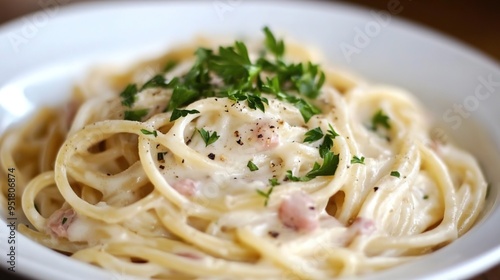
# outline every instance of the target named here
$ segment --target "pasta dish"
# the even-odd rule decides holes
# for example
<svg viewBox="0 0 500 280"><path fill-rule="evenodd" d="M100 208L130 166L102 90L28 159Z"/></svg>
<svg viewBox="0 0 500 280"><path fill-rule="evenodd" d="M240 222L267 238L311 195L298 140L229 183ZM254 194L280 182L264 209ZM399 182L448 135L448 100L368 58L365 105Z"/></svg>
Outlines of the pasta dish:
<svg viewBox="0 0 500 280"><path fill-rule="evenodd" d="M8 204L7 170L12 170L17 179L17 195L27 222L18 226L18 231L39 243L78 260L125 275L156 279L326 279L371 273L399 265L435 251L460 237L473 226L484 204L487 184L475 158L446 139L433 137L430 119L415 97L400 88L373 84L328 66L309 48L279 40L266 26L263 41L220 45L206 41L172 50L160 58L140 63L125 71L93 71L82 85L76 86L71 100L61 108L45 108L17 128L7 130L0 141L2 206Z"/></svg>

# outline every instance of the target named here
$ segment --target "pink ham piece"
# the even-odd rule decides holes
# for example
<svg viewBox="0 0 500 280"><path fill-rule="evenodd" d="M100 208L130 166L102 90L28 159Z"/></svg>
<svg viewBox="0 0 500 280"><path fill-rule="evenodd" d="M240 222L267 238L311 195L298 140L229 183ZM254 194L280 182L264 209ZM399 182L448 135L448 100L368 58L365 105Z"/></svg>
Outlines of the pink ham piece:
<svg viewBox="0 0 500 280"><path fill-rule="evenodd" d="M264 124L259 126L254 131L254 137L256 137L258 143L261 143L261 149L259 150L267 150L272 149L278 146L280 141L279 136L277 132L277 126L275 125L268 124Z"/></svg>
<svg viewBox="0 0 500 280"><path fill-rule="evenodd" d="M350 224L349 230L356 234L369 235L376 231L375 222L374 224L373 220L361 217L357 217L351 225Z"/></svg>
<svg viewBox="0 0 500 280"><path fill-rule="evenodd" d="M50 234L56 237L63 237L68 238L67 230L70 225L76 217L75 211L71 208L68 209L60 209L54 212L47 220L47 227Z"/></svg>
<svg viewBox="0 0 500 280"><path fill-rule="evenodd" d="M280 206L278 211L278 215L280 220L284 225L297 231L304 232L311 232L318 228L319 224L319 215L316 209L314 202L310 196L303 192L299 191L294 193L288 197L283 200Z"/></svg>
<svg viewBox="0 0 500 280"><path fill-rule="evenodd" d="M353 242L354 239L360 235L370 235L376 231L376 226L373 220L362 217L357 217L350 226L348 226L347 230L343 239L343 242L345 246L346 246Z"/></svg>
<svg viewBox="0 0 500 280"><path fill-rule="evenodd" d="M182 179L172 184L172 186L176 191L185 196L189 197L193 196L197 193L199 184L199 182L186 178L187 179Z"/></svg>

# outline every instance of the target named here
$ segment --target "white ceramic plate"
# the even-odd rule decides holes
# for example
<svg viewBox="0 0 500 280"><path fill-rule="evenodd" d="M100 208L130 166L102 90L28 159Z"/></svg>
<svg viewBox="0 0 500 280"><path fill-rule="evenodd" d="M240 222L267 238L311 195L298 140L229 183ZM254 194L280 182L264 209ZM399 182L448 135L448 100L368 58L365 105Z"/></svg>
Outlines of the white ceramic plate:
<svg viewBox="0 0 500 280"><path fill-rule="evenodd" d="M175 44L189 41L194 35L259 36L262 26L268 25L277 32L315 46L324 52L330 63L350 70L370 80L398 85L415 93L445 130L449 131L459 144L472 151L480 160L492 187L484 214L476 226L456 242L420 260L362 278L367 279L460 279L469 277L491 267L500 260L500 235L498 228L500 221L500 172L496 171L500 163L500 129L496 122L500 119L500 67L489 59L457 42L411 24L396 19L393 13L405 6L386 11L378 20L375 12L342 5L313 2L256 2L237 0L214 0L201 3L116 2L79 4L66 7L48 6L42 12L30 15L0 27L0 132L8 125L29 113L42 104L58 104L67 98L72 85L91 65L112 62L127 62L153 55ZM16 271L21 274L44 279L124 279L120 275L107 272L89 265L80 263L33 242L17 233ZM9 233L5 224L5 206L2 206L2 219L0 229L1 266L6 267L7 237ZM453 111L454 104L462 104L466 110L463 116Z"/></svg>

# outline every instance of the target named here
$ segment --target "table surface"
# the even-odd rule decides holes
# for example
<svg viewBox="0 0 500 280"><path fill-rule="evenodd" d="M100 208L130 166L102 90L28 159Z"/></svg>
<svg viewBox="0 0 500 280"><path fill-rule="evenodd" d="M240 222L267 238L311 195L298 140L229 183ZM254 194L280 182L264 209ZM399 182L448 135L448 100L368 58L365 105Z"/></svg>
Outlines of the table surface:
<svg viewBox="0 0 500 280"><path fill-rule="evenodd" d="M457 39L481 51L495 60L500 62L500 38L499 34L500 22L500 1L494 0L470 1L444 1L422 0L417 1L407 0L341 0L337 2L344 2L358 5L378 11L381 10L387 10L387 5L392 1L397 1L405 8L398 16L434 29ZM4 0L0 0L0 24L7 21L24 15L42 8L37 0L26 0L20 1ZM489 280L500 279L500 264L471 279L472 280ZM57 3L68 3L86 1L84 0L62 0Z"/></svg>

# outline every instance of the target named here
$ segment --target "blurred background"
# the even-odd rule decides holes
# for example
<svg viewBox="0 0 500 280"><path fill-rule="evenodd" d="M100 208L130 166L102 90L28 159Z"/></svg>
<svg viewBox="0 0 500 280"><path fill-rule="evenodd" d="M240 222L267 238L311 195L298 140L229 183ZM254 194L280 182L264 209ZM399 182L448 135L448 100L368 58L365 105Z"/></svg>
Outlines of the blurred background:
<svg viewBox="0 0 500 280"><path fill-rule="evenodd" d="M431 28L453 37L472 46L493 58L498 62L500 59L500 1L496 0L384 0L337 0L337 2L343 2L366 7L367 8L377 10L387 10L390 3L399 2L405 8L398 16ZM68 4L78 2L90 1L87 0L0 0L0 24L34 11L42 9L44 7L56 4Z"/></svg>
<svg viewBox="0 0 500 280"><path fill-rule="evenodd" d="M374 10L387 10L390 4L396 2L404 4L404 9L397 16L443 33L479 50L498 62L500 61L500 0L379 0L338 0L335 2L342 2L356 5ZM77 2L84 2L90 0L0 0L0 24L55 4L69 4ZM472 280L489 280L500 279L500 265L478 276ZM0 279L19 279L11 276L3 277L4 270L0 270Z"/></svg>

